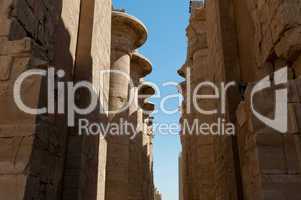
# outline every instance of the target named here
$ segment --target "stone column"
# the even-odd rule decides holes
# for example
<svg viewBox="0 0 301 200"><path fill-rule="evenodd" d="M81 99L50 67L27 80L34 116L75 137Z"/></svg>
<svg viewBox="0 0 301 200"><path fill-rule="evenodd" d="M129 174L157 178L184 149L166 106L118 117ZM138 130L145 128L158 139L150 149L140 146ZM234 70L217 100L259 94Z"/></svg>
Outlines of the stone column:
<svg viewBox="0 0 301 200"><path fill-rule="evenodd" d="M150 73L151 73L152 69L152 65L149 60L139 53L137 52L136 52L132 54L130 75L131 79L133 82L133 86L131 89L131 94L133 102L129 102L131 103L129 108L130 114L130 115L138 111L138 91L141 79ZM141 86L144 87L146 86Z"/></svg>
<svg viewBox="0 0 301 200"><path fill-rule="evenodd" d="M232 31L232 25L231 21L227 21L227 25L223 24L219 19L212 20L212 13L216 14L212 9L217 9L218 5L212 6L220 0L207 2L205 7L203 6L193 5L190 19L190 23L187 29L188 45L188 51L187 60L184 66L179 70L179 74L186 77L190 87L186 89L191 95L200 82L209 81L219 83L225 80L229 81L236 80L237 70L235 46L229 46L235 44L235 37ZM198 199L200 196L206 199L218 198L223 199L229 198L236 199L236 182L234 174L234 167L232 145L232 138L225 136L214 136L210 131L210 135L202 135L203 131L197 130L190 135L182 138L183 146L187 154L183 156L186 160L187 165L187 179L184 183L184 199ZM201 113L194 106L190 106L191 110L187 108L187 113L184 114L188 124L192 125L197 119L200 124L211 124L216 123L218 119L216 115L205 115ZM207 110L211 110L219 107L218 102L211 99L198 99L197 103L199 107ZM231 98L231 104L226 107L230 110L225 117L227 119L232 119L232 106L235 105L235 99L238 95L229 90ZM197 94L205 94L212 93L211 89L199 88ZM224 12L227 20L229 19L230 9L219 9ZM185 74L185 68L190 67L190 74ZM186 98L188 105L192 105L192 99ZM212 25L218 28L214 28L209 29ZM224 49L229 47L229 51ZM216 57L222 61L217 61ZM227 28L229 23L229 31Z"/></svg>
<svg viewBox="0 0 301 200"><path fill-rule="evenodd" d="M62 17L70 33L71 40L70 47L71 52L74 59L73 80L75 84L85 80L93 84L94 91L93 95L100 97L99 103L93 112L86 115L76 115L75 128L70 128L67 141L67 147L64 174L64 179L62 199L95 199L104 200L105 178L106 148L105 139L99 135L92 135L88 133L79 134L80 129L79 119L88 119L90 124L95 123L99 123L106 124L107 119L105 115L99 113L99 107L108 108L108 102L102 99L108 98L109 84L108 73L99 78L100 70L107 70L110 65L111 33L111 0L74 0L76 1L65 0L63 6L63 10ZM75 100L78 107L85 108L90 102L90 95L86 89L81 88L77 91ZM61 37L57 45L58 51L62 44L68 40L68 35L59 36ZM64 61L65 56L58 53L57 61Z"/></svg>
<svg viewBox="0 0 301 200"><path fill-rule="evenodd" d="M136 52L132 54L131 65L131 78L133 82L131 89L131 96L130 100L131 100L129 109L130 115L130 122L135 128L136 126L135 137L130 140L130 145L129 150L130 152L129 172L129 195L128 199L133 200L138 200L143 199L143 190L142 185L143 181L142 174L143 176L142 160L143 142L142 144L143 134L143 130L139 121L139 110L138 93L139 87L141 84L141 79L151 72L152 66L150 62L143 56Z"/></svg>
<svg viewBox="0 0 301 200"><path fill-rule="evenodd" d="M134 17L122 12L113 11L112 18L112 41L111 70L116 70L111 73L110 81L110 85L109 106L110 110L115 111L119 110L125 106L127 102L128 97L128 93L129 79L125 75L130 76L130 55L132 51L143 45L147 38L147 30L143 23ZM120 72L123 74L116 73L116 71Z"/></svg>
<svg viewBox="0 0 301 200"><path fill-rule="evenodd" d="M144 123L143 146L144 149L143 154L144 161L143 165L144 171L144 180L143 178L144 193L145 195L143 199L147 200L151 200L154 198L153 195L154 191L153 178L153 166L152 153L150 149L152 148L152 136L153 138L152 125L153 121L151 120L153 119L150 115L155 109L155 105L149 102L145 102L143 106L144 114L143 113Z"/></svg>
<svg viewBox="0 0 301 200"><path fill-rule="evenodd" d="M146 131L145 126L145 121L153 111L154 109L154 104L146 102L146 99L151 97L151 96L155 94L155 92L154 88L148 85L143 85L140 89L139 94L144 98L140 98L138 101L140 107L137 114L138 116L138 126L143 133L143 137L142 144L145 145L145 135Z"/></svg>
<svg viewBox="0 0 301 200"><path fill-rule="evenodd" d="M190 196L192 192L190 192L191 188L191 170L188 166L192 166L190 162L191 153L190 150L190 138L189 134L186 134L186 131L184 125L185 121L188 120L187 107L187 84L185 80L178 85L179 91L183 97L183 99L181 107L181 115L180 122L181 126L180 135L182 147L181 159L182 163L182 172L183 170L182 176L180 179L182 180L183 194L183 200L185 200L189 199L189 194ZM186 72L187 64L184 64L178 71L178 73L181 77L185 78L186 76Z"/></svg>
<svg viewBox="0 0 301 200"><path fill-rule="evenodd" d="M110 111L119 111L126 106L128 102L129 84L129 79L125 76L130 76L130 65L131 53L145 42L147 37L147 31L143 23L134 17L122 12L113 11L112 16L112 26L111 69L112 71L110 79L109 107ZM122 136L109 136L108 140L106 178L106 200L123 200L128 197L128 182L129 178L128 174L129 170L129 137L124 135ZM128 111L123 111L125 112L110 115L110 120L117 122L123 117L127 118Z"/></svg>
<svg viewBox="0 0 301 200"><path fill-rule="evenodd" d="M147 137L147 131L145 121L145 119L149 116L150 112L145 114L144 109L144 102L155 93L155 91L151 86L147 85L142 85L144 86L141 86L138 92L139 92L139 96L140 98L138 100L139 108L137 112L137 132L138 132L142 133L138 135L137 140L138 140L137 144L139 156L139 172L140 173L135 176L140 176L140 178L137 183L138 185L139 183L140 188L139 188L142 192L140 197L136 199L147 199L147 192L149 187L148 187L146 183L148 182L149 176L152 176L148 169L149 169L149 160L147 156L147 140L146 135ZM141 84L143 84L143 80L141 78Z"/></svg>

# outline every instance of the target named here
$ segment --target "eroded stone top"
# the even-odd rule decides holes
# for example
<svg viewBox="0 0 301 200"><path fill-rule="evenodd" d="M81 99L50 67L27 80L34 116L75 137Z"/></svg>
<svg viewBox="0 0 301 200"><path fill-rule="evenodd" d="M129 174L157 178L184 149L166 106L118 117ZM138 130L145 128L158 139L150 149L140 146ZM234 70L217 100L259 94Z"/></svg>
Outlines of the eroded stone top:
<svg viewBox="0 0 301 200"><path fill-rule="evenodd" d="M149 85L143 85L140 89L139 94L144 95L154 95L155 93L155 89Z"/></svg>
<svg viewBox="0 0 301 200"><path fill-rule="evenodd" d="M132 55L131 64L131 73L139 77L136 78L141 78L146 76L147 75L151 73L152 69L152 65L150 61L138 52L134 52Z"/></svg>
<svg viewBox="0 0 301 200"><path fill-rule="evenodd" d="M143 109L146 111L151 112L155 110L155 105L153 103L149 102L145 102L143 105Z"/></svg>
<svg viewBox="0 0 301 200"><path fill-rule="evenodd" d="M121 48L122 50L133 51L133 50L138 48L141 46L146 42L147 38L147 34L148 32L146 27L139 19L124 12L116 11L112 11L112 47L115 48Z"/></svg>

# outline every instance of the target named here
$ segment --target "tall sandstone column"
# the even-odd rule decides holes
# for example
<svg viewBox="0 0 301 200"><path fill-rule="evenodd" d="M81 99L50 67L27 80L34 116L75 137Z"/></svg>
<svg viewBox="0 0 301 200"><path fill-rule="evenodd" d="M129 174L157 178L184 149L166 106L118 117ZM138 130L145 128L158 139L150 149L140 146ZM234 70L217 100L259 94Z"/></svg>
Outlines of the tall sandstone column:
<svg viewBox="0 0 301 200"><path fill-rule="evenodd" d="M240 78L240 74L238 61L237 38L235 27L235 17L233 13L233 1L212 0L207 2L205 7L206 11L206 27L208 47L207 62L208 67L212 68L211 75L213 82L218 86L223 83L235 82L235 86L230 87L225 94L225 100L226 110L226 114L218 114L218 117L224 119L228 122L235 124L236 120L235 115L235 111L239 103L241 97L238 90ZM216 170L215 168L216 194L216 199L241 199L240 180L238 155L237 157L236 135L232 136L226 135L222 135L214 138L215 149L214 147L215 155L214 155ZM221 109L220 98L216 104L215 108Z"/></svg>
<svg viewBox="0 0 301 200"><path fill-rule="evenodd" d="M181 106L181 116L179 122L181 127L180 132L180 138L182 147L181 158L181 163L182 171L181 175L182 193L182 200L187 199L189 199L189 193L190 183L189 179L192 177L188 174L190 174L189 165L189 154L190 156L189 147L189 135L185 133L185 124L188 118L186 110L187 98L187 94L186 85L187 87L186 81L184 81L180 83L178 87L179 93L181 93L183 97L183 100ZM183 71L183 65L182 67L179 71L178 69L178 74L184 78L186 77L186 73Z"/></svg>
<svg viewBox="0 0 301 200"><path fill-rule="evenodd" d="M98 105L93 112L86 115L76 115L75 128L69 128L67 144L67 151L64 172L63 199L104 199L105 191L105 174L106 152L106 140L100 135L92 136L87 133L80 134L78 121L81 119L88 119L90 123L102 123L104 126L107 122L107 116L104 112L108 107L109 79L109 73L102 73L102 70L110 70L111 30L111 0L82 0L80 1L64 1L63 14L63 19L65 19L65 26L72 27L71 36L76 35L72 39L76 36L76 42L74 54L74 63L73 78L74 84L83 81L91 82L94 90L92 95L99 97ZM86 89L79 89L75 97L76 105L81 108L86 108L90 101L90 96ZM76 7L79 6L79 11Z"/></svg>
<svg viewBox="0 0 301 200"><path fill-rule="evenodd" d="M152 150L153 130L153 117L151 117L151 113L155 110L155 106L154 104L149 102L145 102L143 105L143 111L144 109L143 118L144 124L143 145L143 166L144 172L143 177L144 197L143 199L147 200L151 200L154 199L154 192L153 171L153 159Z"/></svg>
<svg viewBox="0 0 301 200"><path fill-rule="evenodd" d="M129 112L130 110L130 121L132 125L136 128L135 132L136 136L130 140L129 153L129 166L129 195L128 199L133 200L138 200L143 199L143 165L142 161L143 143L142 139L144 134L141 123L139 122L143 120L139 118L141 111L139 103L139 88L143 87L143 78L152 71L152 66L149 60L140 54L136 52L132 54L131 65L131 78L133 82L133 86L131 89L131 95L134 101L130 105Z"/></svg>
<svg viewBox="0 0 301 200"><path fill-rule="evenodd" d="M109 107L110 111L116 111L120 113L116 114L110 114L110 118L111 122L119 122L120 119L128 120L128 114L129 112L127 108L124 111L120 112L128 103L130 82L130 69L131 53L145 42L147 37L147 30L143 23L134 17L123 12L113 11L112 16L112 41L111 70L112 70L110 78L110 84ZM106 200L122 200L128 197L129 193L129 137L125 135L108 136L108 145L106 175Z"/></svg>
<svg viewBox="0 0 301 200"><path fill-rule="evenodd" d="M219 33L210 34L208 31L208 26L216 26L216 23L212 24L208 22L209 14L213 15L215 11L208 11L209 8L199 4L192 4L191 11L190 23L187 29L188 45L188 53L186 62L178 72L182 76L187 80L181 84L182 91L184 98L182 125L184 124L181 137L183 148L183 160L185 163L185 171L183 181L184 199L236 199L236 186L234 172L234 166L233 155L230 136L217 135L209 129L207 133L198 129L193 130L194 125L211 125L218 122L218 114L207 115L200 111L200 108L206 111L216 109L220 107L217 99L199 99L194 103L192 98L194 94L201 95L210 95L214 94L213 88L199 87L199 84L205 81L213 83L219 84L224 80L225 76L222 72L224 66L219 66L215 64L210 64L210 37L217 38ZM213 53L223 54L225 50L221 47ZM212 58L220 59L221 58L212 56ZM228 119L227 115L223 117ZM225 64L221 62L217 64Z"/></svg>
<svg viewBox="0 0 301 200"><path fill-rule="evenodd" d="M141 178L140 182L142 189L142 199L151 199L151 193L154 189L153 181L152 154L151 150L152 146L152 139L153 135L152 134L152 127L151 123L153 116L152 118L151 113L155 110L154 104L147 102L148 97L149 98L156 93L155 89L149 85L145 84L140 88L139 93L141 98L139 100L138 119L138 123L139 131L141 131L141 135L139 135L140 139L139 144L139 148L141 159L140 165L141 169Z"/></svg>

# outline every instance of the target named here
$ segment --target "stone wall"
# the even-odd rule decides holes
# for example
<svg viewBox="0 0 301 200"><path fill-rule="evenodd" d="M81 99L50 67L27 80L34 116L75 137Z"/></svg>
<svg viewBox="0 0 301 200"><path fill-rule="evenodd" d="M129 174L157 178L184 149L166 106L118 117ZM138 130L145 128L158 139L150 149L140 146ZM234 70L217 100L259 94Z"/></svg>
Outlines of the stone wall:
<svg viewBox="0 0 301 200"><path fill-rule="evenodd" d="M125 112L115 116L109 115L108 110L120 109L130 98L131 89L136 90L143 82L143 77L152 71L150 62L135 51L147 40L147 29L138 19L123 12L112 11L112 0L2 0L0 5L0 109L2 114L0 118L0 197L9 200L33 199L52 200L109 200L138 199L154 200L152 144L153 137L150 113L154 110L154 105L143 99L141 108L132 105ZM44 76L30 76L22 83L21 98L26 105L32 108L47 107L46 111L51 111L50 103L55 103L54 109L59 108L58 103L65 103L63 110L70 109L69 94L58 85L49 83L47 75L53 74L57 82L75 84L85 80L93 84L93 94L98 97L97 108L91 113L83 115L75 114L74 127L67 123L67 115L55 110L49 114L30 115L20 110L15 103L13 90L14 84L19 76L30 69L51 70ZM131 141L128 135L115 137L96 135L79 135L79 119L87 119L91 123L106 125L120 118L133 123L139 128L139 137ZM90 103L91 96L85 89L81 88L75 93L74 100L77 107L84 108ZM107 71L112 69L121 71L134 78L136 84L132 89L125 78ZM63 78L57 74L58 70L64 70ZM146 114L142 113L144 106L150 111ZM54 89L54 94L47 94L49 88ZM134 54L140 61L134 65ZM153 95L153 89L148 87L152 93L145 92L149 96ZM135 92L135 103L139 100Z"/></svg>
<svg viewBox="0 0 301 200"><path fill-rule="evenodd" d="M13 86L14 82L21 73L29 69L36 68L45 69L54 63L55 45L55 32L56 26L59 22L59 11L61 7L61 2L39 1L31 1L19 0L17 1L1 1L0 27L1 53L0 59L1 67L1 112L6 114L1 116L0 146L1 152L0 158L1 168L0 177L1 187L0 191L2 198L9 199L57 199L61 190L66 133L66 127L64 123L64 116L52 114L35 116L25 114L15 106L13 95ZM26 80L22 87L21 95L25 102L32 107L36 108L47 104L46 97L46 77L33 76Z"/></svg>
<svg viewBox="0 0 301 200"><path fill-rule="evenodd" d="M91 195L95 198L98 191L98 199L104 199L104 178L106 145L104 139L100 139L99 143L95 144L93 150L90 155L94 155L93 162L88 162L88 168L81 170L94 172L93 174L81 176L86 180L73 179L78 175L77 167L80 163L76 162L72 154L77 156L72 147L75 141L66 137L70 131L67 127L65 116L61 114L29 115L23 113L15 106L13 98L13 84L17 77L23 72L31 68L46 69L53 66L56 70L64 68L66 75L62 81L73 81L75 65L79 53L78 34L79 26L84 24L93 29L92 40L91 51L92 64L84 63L84 67L108 69L110 65L111 0L96 1L94 8L98 11L90 18L90 24L80 23L84 20L80 18L80 10L90 2L84 2L80 8L80 1L46 1L28 1L22 0L12 1L0 1L0 39L1 43L0 54L1 96L0 94L1 111L7 115L1 116L0 121L1 128L0 133L0 193L2 198L9 199L93 199ZM46 78L32 76L22 84L22 98L26 104L34 108L47 105L47 91ZM106 108L108 103L108 76L101 78L93 83L101 84L104 88L97 87L103 97L101 103ZM79 188L74 186L80 182L84 185ZM78 191L88 191L83 195ZM88 186L92 191L86 190ZM94 5L94 1L89 4Z"/></svg>
<svg viewBox="0 0 301 200"><path fill-rule="evenodd" d="M230 67L233 61L229 52L225 51L223 46L227 45L220 42L223 38L221 33L222 29L218 27L221 22L216 14L219 5L218 2L211 1L206 8L200 7L192 7L192 10L189 27L187 29L187 35L189 40L187 61L185 65L180 69L180 73L186 78L186 82L183 82L185 89L182 89L185 99L184 105L185 109L182 120L182 126L188 125L193 126L194 120L197 119L199 123L206 123L210 124L217 121L217 115L209 115L200 114L192 104L192 100L188 99L196 88L200 82L207 81L218 83L225 79L224 68ZM236 199L236 195L234 167L231 136L205 136L196 131L189 135L187 130L182 130L182 143L185 154L182 159L186 159L185 168L187 174L183 177L184 199L198 199L202 198L207 199ZM197 105L202 108L207 108L204 110L209 110L218 106L218 101L201 99L197 101ZM207 89L202 89L198 91L199 95L211 94L211 91ZM226 57L228 62L222 62ZM226 14L222 20L226 20ZM231 38L225 41L231 42Z"/></svg>
<svg viewBox="0 0 301 200"><path fill-rule="evenodd" d="M301 81L299 79L289 81L286 85L289 89L288 119L289 123L289 129L287 134L282 134L266 126L252 116L252 112L249 107L250 103L247 91L246 96L246 101L242 101L237 111L238 121L238 139L242 178L245 199L286 199L299 199L301 195L297 188L300 188L300 93L297 88L299 88ZM267 100L272 102L275 98L274 91L275 87L258 93L255 98L255 106L258 111L267 115L274 113L274 105L262 107L262 102Z"/></svg>
<svg viewBox="0 0 301 200"><path fill-rule="evenodd" d="M191 125L195 119L204 122L211 123L216 121L219 116L237 125L235 136L205 136L185 135L186 129L181 130L182 152L182 168L183 199L299 199L301 193L297 191L300 183L300 112L299 86L300 66L300 11L300 1L211 0L206 2L204 6L192 6L191 11L190 23L187 29L188 43L188 51L186 64L178 71L190 84L184 82L181 86L184 98L181 123L184 128L185 119ZM254 85L264 77L270 75L288 65L288 77L291 81L283 87L288 87L288 124L289 129L287 135L283 135L265 125L257 120L250 109L250 92ZM211 81L217 84L233 81L237 84L227 91L226 115L204 116L192 109L190 113L187 109L191 106L191 95L197 84L203 81ZM280 85L256 95L255 106L259 112L273 118L275 103L275 91ZM220 103L215 100L203 100L196 102L207 110L221 107ZM212 93L204 88L198 92L204 94Z"/></svg>
<svg viewBox="0 0 301 200"><path fill-rule="evenodd" d="M300 122L299 118L300 114L300 92L296 89L300 87L300 77L298 80L300 65L297 60L300 56L300 37L300 12L297 11L301 6L299 1L285 1L265 2L260 3L251 1L246 1L243 3L236 1L237 7L236 12L239 12L238 6L243 6L246 14L248 12L248 19L251 25L251 32L255 34L250 39L253 44L251 57L255 62L252 70L256 72L252 81L256 82L265 76L272 76L274 72L286 66L288 67L288 77L290 80L284 87L288 88L288 132L284 135L266 126L251 115L250 106L250 91L255 83L246 80L248 87L244 95L245 101L242 101L237 111L238 125L238 142L244 195L245 199L251 199L255 198L260 199L300 199L300 193L296 188L300 188L300 127ZM274 109L275 105L274 101L275 97L274 92L281 87L279 86L258 93L255 97L254 105L256 109L267 116L272 117L275 113ZM271 102L270 106L262 106L263 102ZM237 20L238 27L244 22ZM245 66L241 65L241 71L245 71ZM244 58L240 58L241 62L246 62Z"/></svg>

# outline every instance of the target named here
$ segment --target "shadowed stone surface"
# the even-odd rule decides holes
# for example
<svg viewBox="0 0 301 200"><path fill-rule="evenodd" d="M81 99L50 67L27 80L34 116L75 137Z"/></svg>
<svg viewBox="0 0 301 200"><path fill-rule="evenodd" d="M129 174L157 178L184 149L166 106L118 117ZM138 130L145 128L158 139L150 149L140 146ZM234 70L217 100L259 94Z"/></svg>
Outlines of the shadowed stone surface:
<svg viewBox="0 0 301 200"><path fill-rule="evenodd" d="M300 100L296 86L301 82L298 78L300 74L300 26L300 1L215 0L210 0L205 2L204 6L200 4L191 4L191 12L190 23L187 29L188 45L187 59L185 63L178 71L179 75L185 78L189 83L191 87L187 88L184 82L179 85L180 91L184 97L180 122L183 127L181 133L182 151L179 162L180 168L180 195L183 200L238 199L248 200L255 199L299 199L301 194L298 190L300 183L300 171L301 167L300 152L300 131L299 108ZM289 82L285 85L288 89L288 130L286 135L281 134L256 119L252 112L250 102L250 92L254 85L264 77L288 65L288 76ZM194 88L202 81L211 81L217 84L223 82L236 81L236 86L227 91L226 120L236 124L236 134L232 136L196 135L186 135L185 123L192 125L194 119L208 123L216 122L218 116L204 116L194 110L190 96ZM258 112L273 119L275 102L275 88L270 89L262 91L255 95L254 105ZM204 109L209 110L221 107L216 100L203 99L196 102ZM203 94L212 94L210 90L203 88L197 92Z"/></svg>

